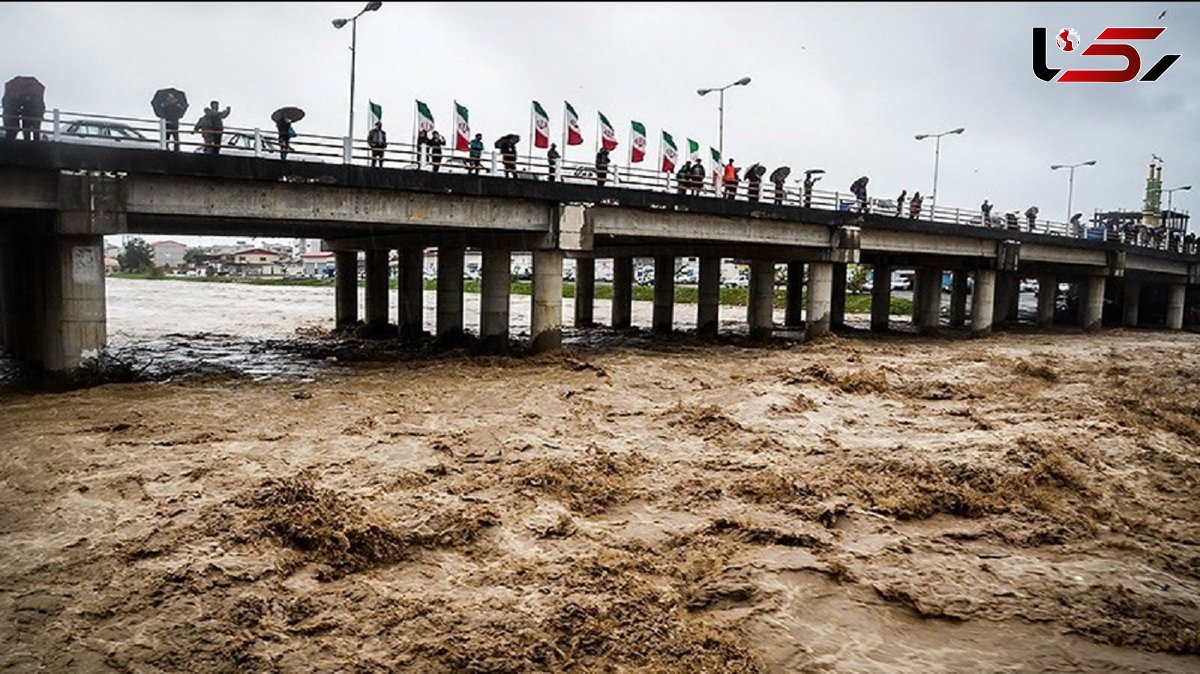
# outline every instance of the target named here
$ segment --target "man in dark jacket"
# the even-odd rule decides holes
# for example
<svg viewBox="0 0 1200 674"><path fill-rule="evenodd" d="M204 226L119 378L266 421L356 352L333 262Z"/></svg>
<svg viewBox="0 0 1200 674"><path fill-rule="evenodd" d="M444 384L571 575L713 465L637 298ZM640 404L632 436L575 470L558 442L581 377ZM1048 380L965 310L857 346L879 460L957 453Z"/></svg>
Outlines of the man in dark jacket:
<svg viewBox="0 0 1200 674"><path fill-rule="evenodd" d="M373 129L368 132L367 138L367 142L371 150L371 167L383 167L384 150L387 148L387 140L386 133L382 128L382 121L377 121Z"/></svg>
<svg viewBox="0 0 1200 674"><path fill-rule="evenodd" d="M213 100L205 110L204 114L197 123L194 130L201 133L205 144L205 153L216 155L220 152L223 130L223 119L229 115L231 110L228 106L221 112L218 101Z"/></svg>

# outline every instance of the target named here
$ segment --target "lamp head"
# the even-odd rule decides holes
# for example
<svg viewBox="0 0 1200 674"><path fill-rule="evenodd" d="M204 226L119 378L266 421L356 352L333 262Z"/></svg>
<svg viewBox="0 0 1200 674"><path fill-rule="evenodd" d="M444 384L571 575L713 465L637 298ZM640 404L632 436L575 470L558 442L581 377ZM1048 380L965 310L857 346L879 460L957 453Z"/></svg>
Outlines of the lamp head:
<svg viewBox="0 0 1200 674"><path fill-rule="evenodd" d="M1086 162L1085 162L1081 165L1088 166L1092 166L1096 164L1098 160L1091 160Z"/></svg>
<svg viewBox="0 0 1200 674"><path fill-rule="evenodd" d="M1056 164L1049 167L1053 170L1064 168L1064 165L1058 164Z"/></svg>
<svg viewBox="0 0 1200 674"><path fill-rule="evenodd" d="M949 132L951 134L959 134L964 133L965 129L964 127L960 127Z"/></svg>
<svg viewBox="0 0 1200 674"><path fill-rule="evenodd" d="M914 136L917 141L921 140L925 138L929 137L928 134L919 134Z"/></svg>
<svg viewBox="0 0 1200 674"><path fill-rule="evenodd" d="M1177 189L1186 191L1191 189L1192 187L1191 185L1188 185L1177 188Z"/></svg>
<svg viewBox="0 0 1200 674"><path fill-rule="evenodd" d="M734 83L737 85L747 85L751 82L751 78L749 77L744 77Z"/></svg>
<svg viewBox="0 0 1200 674"><path fill-rule="evenodd" d="M382 2L376 1L371 1L373 2L368 2L363 11L376 11L381 8Z"/></svg>
<svg viewBox="0 0 1200 674"><path fill-rule="evenodd" d="M334 27L339 29L348 23L348 20L344 19L333 19L332 23Z"/></svg>
<svg viewBox="0 0 1200 674"><path fill-rule="evenodd" d="M697 93L702 96L705 95L711 91L713 90L711 89L703 88L697 90Z"/></svg>

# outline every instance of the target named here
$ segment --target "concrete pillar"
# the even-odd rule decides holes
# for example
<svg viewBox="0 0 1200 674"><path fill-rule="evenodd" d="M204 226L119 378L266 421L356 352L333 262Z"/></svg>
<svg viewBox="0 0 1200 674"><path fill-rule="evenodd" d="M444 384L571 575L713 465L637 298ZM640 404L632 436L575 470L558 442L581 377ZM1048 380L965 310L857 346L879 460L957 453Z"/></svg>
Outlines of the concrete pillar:
<svg viewBox="0 0 1200 674"><path fill-rule="evenodd" d="M996 272L995 288L993 306L993 325L998 326L1006 324L1010 319L1009 311L1011 307L1012 275L1010 272Z"/></svg>
<svg viewBox="0 0 1200 674"><path fill-rule="evenodd" d="M1095 331L1101 328L1102 315L1106 276L1093 276L1086 279L1084 297L1080 304L1080 323L1085 331Z"/></svg>
<svg viewBox="0 0 1200 674"><path fill-rule="evenodd" d="M1139 305L1141 285L1138 281L1125 277L1123 287L1122 325L1126 327L1136 327L1138 323Z"/></svg>
<svg viewBox="0 0 1200 674"><path fill-rule="evenodd" d="M831 296L831 327L843 327L845 323L845 317L847 274L847 264L841 263L833 263L833 270Z"/></svg>
<svg viewBox="0 0 1200 674"><path fill-rule="evenodd" d="M750 336L755 339L765 339L770 337L773 327L774 273L774 265L773 261L753 260L750 266L750 283L748 295L748 324Z"/></svg>
<svg viewBox="0 0 1200 674"><path fill-rule="evenodd" d="M424 334L424 251L419 246L399 249L398 304L398 314L397 321L401 337L405 339L416 339Z"/></svg>
<svg viewBox="0 0 1200 674"><path fill-rule="evenodd" d="M996 281L996 271L992 270L981 269L975 271L975 280L972 294L971 317L971 333L976 336L984 336L991 332L993 322Z"/></svg>
<svg viewBox="0 0 1200 674"><path fill-rule="evenodd" d="M892 270L889 265L879 264L874 266L871 306L871 321L870 330L877 332L883 332L889 330L889 324L891 293L891 274Z"/></svg>
<svg viewBox="0 0 1200 674"><path fill-rule="evenodd" d="M511 252L503 248L485 248L482 253L481 297L480 314L480 335L483 340L503 343L507 341L509 333L510 307Z"/></svg>
<svg viewBox="0 0 1200 674"><path fill-rule="evenodd" d="M633 270L633 260L629 257L618 257L613 259L613 290L611 327L615 329L626 329L631 328L632 306Z"/></svg>
<svg viewBox="0 0 1200 674"><path fill-rule="evenodd" d="M1057 277L1053 275L1043 275L1038 277L1038 310L1037 323L1039 328L1049 328L1053 326L1055 312L1057 289Z"/></svg>
<svg viewBox="0 0 1200 674"><path fill-rule="evenodd" d="M922 282L918 290L921 294L921 310L918 316L918 328L923 333L930 333L936 331L940 324L941 294L941 270L936 268L922 269Z"/></svg>
<svg viewBox="0 0 1200 674"><path fill-rule="evenodd" d="M675 258L671 256L655 256L654 261L655 271L652 328L653 332L662 334L671 332L673 328Z"/></svg>
<svg viewBox="0 0 1200 674"><path fill-rule="evenodd" d="M953 271L950 303L949 322L951 327L960 328L965 326L968 289L968 272L964 270Z"/></svg>
<svg viewBox="0 0 1200 674"><path fill-rule="evenodd" d="M787 262L787 284L785 314L784 322L786 326L793 327L801 325L803 321L802 311L803 307L804 262Z"/></svg>
<svg viewBox="0 0 1200 674"><path fill-rule="evenodd" d="M1013 323L1018 323L1020 320L1020 284L1021 278L1014 274L1009 280L1010 286L1008 299L1009 303L1007 314L1008 314L1008 320Z"/></svg>
<svg viewBox="0 0 1200 674"><path fill-rule="evenodd" d="M701 257L699 261L699 278L697 316L697 333L706 336L714 336L718 334L719 326L720 274L721 259L717 257Z"/></svg>
<svg viewBox="0 0 1200 674"><path fill-rule="evenodd" d="M533 351L538 353L555 350L561 347L562 337L562 275L564 254L561 250L533 250L533 265L534 279L531 324L531 339Z"/></svg>
<svg viewBox="0 0 1200 674"><path fill-rule="evenodd" d="M436 305L436 335L440 338L460 335L463 330L463 293L464 251L463 247L438 247Z"/></svg>
<svg viewBox="0 0 1200 674"><path fill-rule="evenodd" d="M922 307L926 294L923 290L925 281L927 274L925 270L921 268L914 269L912 280L912 296L911 321L913 325L919 325Z"/></svg>
<svg viewBox="0 0 1200 674"><path fill-rule="evenodd" d="M335 251L335 323L338 328L355 325L358 321L358 256L357 251Z"/></svg>
<svg viewBox="0 0 1200 674"><path fill-rule="evenodd" d="M1167 301L1166 324L1167 329L1176 330L1182 329L1183 323L1186 290L1186 286L1182 284L1171 284L1168 289Z"/></svg>
<svg viewBox="0 0 1200 674"><path fill-rule="evenodd" d="M595 260L591 258L576 258L575 263L576 269L575 280L574 317L574 324L577 328L582 327L588 327L594 325L595 276Z"/></svg>
<svg viewBox="0 0 1200 674"><path fill-rule="evenodd" d="M368 328L380 328L388 324L388 287L389 283L388 250L384 249L368 249L365 254L365 323Z"/></svg>
<svg viewBox="0 0 1200 674"><path fill-rule="evenodd" d="M811 262L809 266L809 271L807 289L807 303L806 338L810 339L828 334L830 330L830 321L831 299L833 280L833 264L828 262Z"/></svg>
<svg viewBox="0 0 1200 674"><path fill-rule="evenodd" d="M42 361L45 369L52 372L72 369L80 364L83 352L103 348L106 343L106 305L103 237L99 235L82 235L78 236L55 236L44 249L45 319L43 355Z"/></svg>

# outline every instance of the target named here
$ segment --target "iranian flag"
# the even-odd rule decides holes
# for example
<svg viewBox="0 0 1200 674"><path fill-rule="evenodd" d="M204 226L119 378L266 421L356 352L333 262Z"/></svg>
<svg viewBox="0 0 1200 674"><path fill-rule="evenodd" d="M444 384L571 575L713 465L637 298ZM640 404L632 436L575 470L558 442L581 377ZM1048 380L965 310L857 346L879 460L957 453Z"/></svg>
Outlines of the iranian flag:
<svg viewBox="0 0 1200 674"><path fill-rule="evenodd" d="M538 148L549 148L549 123L548 116L538 101L532 101L532 121L534 129L534 146Z"/></svg>
<svg viewBox="0 0 1200 674"><path fill-rule="evenodd" d="M646 132L643 124L632 120L631 125L631 144L632 152L630 162L635 163L643 161L645 155L646 143Z"/></svg>
<svg viewBox="0 0 1200 674"><path fill-rule="evenodd" d="M600 128L601 142L604 149L611 151L618 145L614 129L607 118L603 114L598 112Z"/></svg>
<svg viewBox="0 0 1200 674"><path fill-rule="evenodd" d="M567 132L566 145L579 145L583 143L583 139L579 123L579 118L574 108L569 103L564 101L565 111L565 121Z"/></svg>
<svg viewBox="0 0 1200 674"><path fill-rule="evenodd" d="M433 116L428 106L417 99L416 103L417 111L417 123L418 133L422 131L429 132L435 128L435 124Z"/></svg>
<svg viewBox="0 0 1200 674"><path fill-rule="evenodd" d="M722 161L720 152L710 146L710 150L712 159L713 173L713 185L719 187L722 180Z"/></svg>
<svg viewBox="0 0 1200 674"><path fill-rule="evenodd" d="M662 156L661 171L670 173L675 170L677 159L677 147L671 135L663 130L662 135Z"/></svg>
<svg viewBox="0 0 1200 674"><path fill-rule="evenodd" d="M692 160L697 159L699 155L700 145L699 143L689 138L688 141L688 157L689 161Z"/></svg>
<svg viewBox="0 0 1200 674"><path fill-rule="evenodd" d="M468 121L468 109L454 101L455 115L455 149L461 151L469 150L470 138L470 129Z"/></svg>
<svg viewBox="0 0 1200 674"><path fill-rule="evenodd" d="M369 101L370 117L370 127L373 128L376 123L381 121L382 115L382 106L371 101Z"/></svg>

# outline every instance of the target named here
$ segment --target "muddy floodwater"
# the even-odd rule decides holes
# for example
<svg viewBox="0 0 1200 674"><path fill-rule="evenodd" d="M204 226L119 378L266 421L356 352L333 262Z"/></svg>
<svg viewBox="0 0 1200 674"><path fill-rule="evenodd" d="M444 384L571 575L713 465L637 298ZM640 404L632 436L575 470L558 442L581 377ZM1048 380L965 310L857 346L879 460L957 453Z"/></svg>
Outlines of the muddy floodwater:
<svg viewBox="0 0 1200 674"><path fill-rule="evenodd" d="M768 345L569 333L568 347L556 354L481 356L464 350L412 353L380 348L362 359L323 333L332 327L333 290L151 281L109 282L110 338L143 373L139 380L57 392L8 386L0 394L0 670L23 672L1200 672L1200 334L1148 330L1004 332L983 340L846 332L810 343L780 337ZM514 333L528 330L528 298L513 298ZM477 325L478 296L467 296L467 328ZM647 305L635 308L635 324L650 324ZM695 314L680 304L679 327Z"/></svg>

